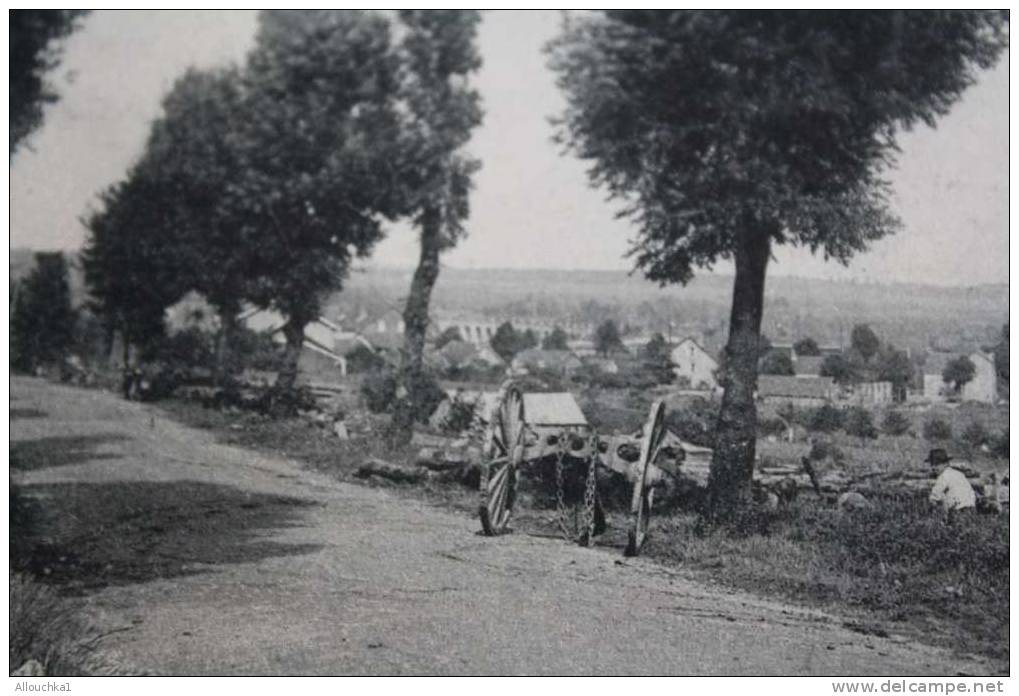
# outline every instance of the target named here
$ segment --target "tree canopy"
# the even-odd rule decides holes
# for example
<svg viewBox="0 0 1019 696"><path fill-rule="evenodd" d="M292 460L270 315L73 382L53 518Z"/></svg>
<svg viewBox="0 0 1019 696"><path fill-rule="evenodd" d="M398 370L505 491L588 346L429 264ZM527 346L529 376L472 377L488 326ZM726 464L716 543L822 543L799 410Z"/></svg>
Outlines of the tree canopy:
<svg viewBox="0 0 1019 696"><path fill-rule="evenodd" d="M956 393L960 392L963 386L969 382L974 378L976 371L975 365L968 356L961 355L947 362L942 373L942 379L946 384L950 384Z"/></svg>
<svg viewBox="0 0 1019 696"><path fill-rule="evenodd" d="M892 384L893 394L896 401L904 401L908 387L914 373L913 364L906 352L898 349L892 345L888 344L881 347L878 352L875 362L875 375L878 380L887 381Z"/></svg>
<svg viewBox="0 0 1019 696"><path fill-rule="evenodd" d="M774 350L765 354L760 363L759 369L761 374L772 375L781 375L790 376L795 375L795 367L789 354L784 351L775 351Z"/></svg>
<svg viewBox="0 0 1019 696"><path fill-rule="evenodd" d="M858 324L853 327L851 334L851 345L860 355L864 362L869 363L871 359L877 352L880 346L880 340L868 324Z"/></svg>
<svg viewBox="0 0 1019 696"><path fill-rule="evenodd" d="M238 139L242 164L237 204L253 237L257 239L248 270L257 281L251 291L254 302L275 308L300 328L319 314L325 294L341 288L354 256L367 256L382 236L381 217L395 217L400 211L399 188L394 185L392 163L398 127L395 105L398 66L392 49L389 22L379 13L354 11L262 11L254 46L244 71L243 119Z"/></svg>
<svg viewBox="0 0 1019 696"><path fill-rule="evenodd" d="M596 328L594 339L595 349L601 355L606 356L613 352L622 351L624 349L619 330L614 320L607 319Z"/></svg>
<svg viewBox="0 0 1019 696"><path fill-rule="evenodd" d="M18 145L41 124L45 104L57 101L58 95L46 79L46 73L56 67L60 58L59 39L64 38L76 28L80 19L87 11L79 10L19 9L9 11L9 30L10 52L9 57L10 153L13 154Z"/></svg>
<svg viewBox="0 0 1019 696"><path fill-rule="evenodd" d="M434 347L436 350L440 350L450 343L455 342L462 341L463 339L459 329L455 326L450 326L440 333L435 342Z"/></svg>
<svg viewBox="0 0 1019 696"><path fill-rule="evenodd" d="M35 265L29 274L16 290L11 321L11 364L24 372L31 372L36 366L57 362L65 355L72 343L75 319L71 303L67 261L60 252L44 252L35 254Z"/></svg>
<svg viewBox="0 0 1019 696"><path fill-rule="evenodd" d="M498 326L490 341L491 348L506 362L510 362L516 354L524 350L535 347L538 343L532 331L519 331L508 321Z"/></svg>
<svg viewBox="0 0 1019 696"><path fill-rule="evenodd" d="M675 366L671 358L671 349L667 341L661 333L655 333L649 341L641 348L640 355L643 369L654 377L655 383L664 384L671 383L675 377L674 370Z"/></svg>
<svg viewBox="0 0 1019 696"><path fill-rule="evenodd" d="M894 160L896 134L918 124L933 125L974 81L978 69L991 67L1007 44L1007 11L759 11L619 10L570 19L550 47L551 64L567 103L558 131L561 144L590 164L590 179L624 203L622 211L640 230L630 253L649 278L665 283L689 281L693 269L733 256L735 237L749 224L763 229L775 243L800 245L842 262L897 226L887 207L887 184L882 174Z"/></svg>
<svg viewBox="0 0 1019 696"><path fill-rule="evenodd" d="M174 209L173 192L161 185L144 159L130 170L125 180L113 185L101 194L99 207L88 214L82 222L89 231L82 257L85 279L89 292L89 309L101 318L108 332L119 331L123 335L125 351L130 344L147 351L164 332L164 311L187 291L185 266L188 260L182 256L175 236L161 234L163 226L153 227L153 216L170 215Z"/></svg>
<svg viewBox="0 0 1019 696"><path fill-rule="evenodd" d="M821 354L820 349L816 341L810 337L805 337L794 343L793 348L798 356L820 356Z"/></svg>
<svg viewBox="0 0 1019 696"><path fill-rule="evenodd" d="M833 378L836 383L843 385L849 384L857 380L858 376L851 362L843 354L830 354L823 359L819 371L819 375Z"/></svg>
<svg viewBox="0 0 1019 696"><path fill-rule="evenodd" d="M550 63L567 103L556 130L562 147L587 162L591 184L605 189L636 228L629 255L647 278L662 283L688 283L695 269L732 259L735 271L730 330L722 374L723 391L709 484L710 514L727 516L750 500L757 432L755 394L767 267L774 244L794 245L843 263L898 226L888 206L887 168L895 161L897 133L919 124L933 125L974 81L978 70L992 66L1007 45L1007 11L794 11L616 10L566 19L561 35L549 45Z"/></svg>
<svg viewBox="0 0 1019 696"><path fill-rule="evenodd" d="M568 335L561 327L557 325L553 329L542 341L542 348L548 350L568 350Z"/></svg>

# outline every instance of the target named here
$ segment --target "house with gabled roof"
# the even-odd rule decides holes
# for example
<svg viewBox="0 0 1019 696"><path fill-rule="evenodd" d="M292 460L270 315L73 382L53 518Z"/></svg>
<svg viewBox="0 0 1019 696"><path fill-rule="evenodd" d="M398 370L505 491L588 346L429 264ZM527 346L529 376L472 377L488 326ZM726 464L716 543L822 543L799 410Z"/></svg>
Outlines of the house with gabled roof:
<svg viewBox="0 0 1019 696"><path fill-rule="evenodd" d="M686 338L674 347L670 353L670 357L673 364L673 371L677 379L686 380L690 387L697 389L714 389L717 385L715 374L718 367L718 361L693 338Z"/></svg>
<svg viewBox="0 0 1019 696"><path fill-rule="evenodd" d="M347 362L345 356L335 351L337 344L346 337L345 332L335 322L319 317L305 325L303 351L298 364L299 372L313 372L319 377L330 377L335 369L335 376L347 375ZM269 334L274 342L281 345L286 342L283 330L286 320L281 313L274 310L251 307L241 312L238 319L241 324L252 331Z"/></svg>

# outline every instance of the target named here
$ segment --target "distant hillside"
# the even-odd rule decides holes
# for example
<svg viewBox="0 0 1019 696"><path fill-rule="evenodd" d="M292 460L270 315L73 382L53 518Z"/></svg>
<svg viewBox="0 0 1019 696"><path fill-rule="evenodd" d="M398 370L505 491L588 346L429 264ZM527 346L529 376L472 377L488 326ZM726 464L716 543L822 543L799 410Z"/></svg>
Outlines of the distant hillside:
<svg viewBox="0 0 1019 696"><path fill-rule="evenodd" d="M523 317L588 325L611 317L635 330L671 332L674 338L694 334L717 346L725 341L731 300L732 276L701 272L689 285L661 288L639 276L619 271L577 271L443 268L433 296L434 312L482 316L492 318ZM910 284L883 284L773 276L767 282L764 330L773 341L792 341L808 335L825 344L847 342L854 323L869 323L885 341L917 350L934 346L949 350L966 350L994 343L1001 326L1008 321L1008 286L1004 284L951 287ZM326 314L335 318L377 313L389 308L402 309L413 271L408 268L372 267L353 271L342 292L328 302ZM23 249L11 249L11 279L23 278L33 265L33 252ZM72 295L76 305L82 303L85 293L78 254L70 252Z"/></svg>
<svg viewBox="0 0 1019 696"><path fill-rule="evenodd" d="M731 300L732 276L708 273L699 274L689 285L661 288L639 276L617 271L574 271L443 268L436 288L433 306L439 311L502 316L531 316L550 319L612 317L624 323L665 331L670 323L675 332L695 330L725 339ZM904 347L923 349L932 344L948 349L992 342L1003 323L1008 322L1008 286L1003 284L951 287L910 284L880 284L775 276L767 281L764 331L774 340L795 340L808 334L825 343L847 342L854 323L870 323L883 339ZM356 306L400 308L410 284L412 269L371 268L353 273L344 290L332 305L339 314Z"/></svg>

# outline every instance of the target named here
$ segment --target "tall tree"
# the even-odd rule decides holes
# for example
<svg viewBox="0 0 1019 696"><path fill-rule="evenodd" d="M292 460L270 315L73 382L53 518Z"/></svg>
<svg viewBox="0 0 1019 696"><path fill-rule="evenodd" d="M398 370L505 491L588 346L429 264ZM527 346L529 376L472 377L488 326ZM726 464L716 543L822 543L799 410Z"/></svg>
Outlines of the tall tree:
<svg viewBox="0 0 1019 696"><path fill-rule="evenodd" d="M527 331L517 331L509 321L498 326L490 341L491 348L507 363L511 361L517 353L536 346L536 339L533 334L529 336Z"/></svg>
<svg viewBox="0 0 1019 696"><path fill-rule="evenodd" d="M795 375L795 368L791 357L788 352L782 351L774 350L765 354L760 361L759 370L761 374L790 376Z"/></svg>
<svg viewBox="0 0 1019 696"><path fill-rule="evenodd" d="M974 378L976 370L973 362L966 355L960 355L947 363L943 369L942 376L944 383L951 385L952 389L955 394L959 394L965 384L969 383Z"/></svg>
<svg viewBox="0 0 1019 696"><path fill-rule="evenodd" d="M642 365L645 370L654 377L655 381L660 384L667 384L672 382L675 376L674 371L675 366L671 358L671 352L669 344L661 333L655 333L646 345L642 347L641 352Z"/></svg>
<svg viewBox="0 0 1019 696"><path fill-rule="evenodd" d="M858 380L858 375L852 363L842 354L829 354L823 359L819 370L820 376L830 377L837 383L843 385L850 384Z"/></svg>
<svg viewBox="0 0 1019 696"><path fill-rule="evenodd" d="M58 97L52 86L46 79L46 73L56 67L60 58L60 40L68 35L77 27L79 20L88 11L78 10L22 10L9 10L9 40L10 44L9 65L9 105L10 110L9 127L10 154L42 123L44 105L56 101Z"/></svg>
<svg viewBox="0 0 1019 696"><path fill-rule="evenodd" d="M130 170L125 180L110 187L101 194L99 207L84 218L83 223L89 232L82 258L86 284L89 292L89 309L102 320L111 342L114 331L122 334L125 366L129 362L131 345L146 353L164 333L164 310L182 297L187 287L186 259L180 257L180 247L175 238L159 233L165 228L158 218L173 214L175 203L172 193L163 187L144 159Z"/></svg>
<svg viewBox="0 0 1019 696"><path fill-rule="evenodd" d="M624 349L619 330L615 322L611 319L607 319L596 328L594 340L596 353L606 356L613 352L620 351Z"/></svg>
<svg viewBox="0 0 1019 696"><path fill-rule="evenodd" d="M994 363L998 381L998 387L999 395L1007 399L1009 395L1009 325L1005 324L1002 328L999 340L993 350Z"/></svg>
<svg viewBox="0 0 1019 696"><path fill-rule="evenodd" d="M557 324L550 333L546 335L542 342L542 348L546 350L568 350L568 334Z"/></svg>
<svg viewBox="0 0 1019 696"><path fill-rule="evenodd" d="M479 13L472 10L403 10L398 14L404 34L400 49L402 68L400 92L406 115L400 164L409 199L408 212L420 234L420 255L404 311L405 341L399 378L400 387L392 421L391 437L398 445L410 441L417 403L416 394L422 390L423 353L428 321L430 297L439 273L441 252L455 245L464 233L463 222L468 215L472 175L481 164L462 152L473 130L481 121L482 113L478 93L468 85L467 78L482 65L475 43Z"/></svg>
<svg viewBox="0 0 1019 696"><path fill-rule="evenodd" d="M451 342L458 342L463 340L462 336L459 330L456 326L450 326L441 333L435 341L434 349L440 350Z"/></svg>
<svg viewBox="0 0 1019 696"><path fill-rule="evenodd" d="M810 337L806 337L796 342L792 347L798 356L820 356L821 354L820 349L816 341Z"/></svg>
<svg viewBox="0 0 1019 696"><path fill-rule="evenodd" d="M906 352L898 349L889 344L880 348L877 355L875 368L877 379L890 382L892 386L894 400L898 402L905 401L909 384L913 377L913 364Z"/></svg>
<svg viewBox="0 0 1019 696"><path fill-rule="evenodd" d="M72 342L76 318L71 303L67 261L61 252L35 254L35 265L18 290L11 319L11 361L14 368L30 373L37 366L58 362L66 353Z"/></svg>
<svg viewBox="0 0 1019 696"><path fill-rule="evenodd" d="M887 207L888 185L882 174L894 160L896 133L918 123L933 124L974 80L977 68L991 67L1007 44L1007 12L952 11L834 12L623 10L570 19L550 48L551 63L568 103L558 126L562 145L590 163L589 178L618 199L639 230L630 253L647 277L662 283L689 282L695 266L709 266L724 258L734 262L735 278L722 401L709 483L711 513L722 518L749 501L756 440L755 386L766 273L774 244L800 245L842 262L897 226Z"/></svg>
<svg viewBox="0 0 1019 696"><path fill-rule="evenodd" d="M880 340L868 324L858 324L853 327L851 334L851 347L859 353L865 363L869 363L872 357L877 354L880 344Z"/></svg>
<svg viewBox="0 0 1019 696"><path fill-rule="evenodd" d="M319 315L325 296L342 288L353 258L367 256L382 236L381 220L396 217L403 209L393 164L399 125L396 103L399 67L392 47L390 22L379 13L346 10L262 11L254 45L245 68L242 105L245 116L236 135L241 163L237 180L231 183L236 214L242 218L251 248L247 263L252 282L248 294L258 306L275 308L286 318L283 333L287 342L276 385L286 391L294 386L306 325Z"/></svg>
<svg viewBox="0 0 1019 696"><path fill-rule="evenodd" d="M236 138L242 120L240 77L237 70L231 68L205 72L192 69L179 78L163 102L163 115L154 123L144 155L167 196L173 199L172 209L158 212L147 231L175 244L175 252L187 274L186 285L202 294L217 311L221 325L216 341L216 376L222 376L225 352L232 342L239 313L251 282L251 251L260 241L251 238L234 196L242 165Z"/></svg>

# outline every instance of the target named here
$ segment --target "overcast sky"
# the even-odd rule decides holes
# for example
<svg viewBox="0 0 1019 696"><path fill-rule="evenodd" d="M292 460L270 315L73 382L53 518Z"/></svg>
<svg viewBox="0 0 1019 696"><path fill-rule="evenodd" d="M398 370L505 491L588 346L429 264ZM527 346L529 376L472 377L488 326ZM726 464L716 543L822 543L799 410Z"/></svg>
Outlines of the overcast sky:
<svg viewBox="0 0 1019 696"><path fill-rule="evenodd" d="M11 247L79 248L86 234L77 220L94 202L96 193L120 178L139 153L162 96L188 65L206 66L240 60L252 43L255 13L239 11L109 11L93 13L67 42L64 59L54 78L63 99L47 109L44 125L11 160ZM483 163L473 196L468 239L444 257L445 264L460 267L550 267L629 270L624 254L633 231L625 221L616 220L602 193L588 188L582 162L561 155L551 143L547 118L559 112L562 103L540 49L558 31L558 12L485 12L479 39L484 65L477 80L487 114L470 147ZM1008 280L1008 55L932 130L927 128L902 136L900 165L892 175L896 210L906 226L897 236L878 242L847 269L797 251L778 250L772 272L785 275L964 285ZM417 261L416 237L411 229L395 225L374 256L374 263L411 266Z"/></svg>

